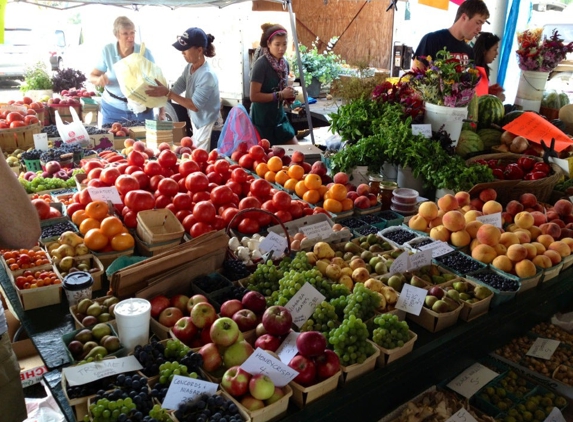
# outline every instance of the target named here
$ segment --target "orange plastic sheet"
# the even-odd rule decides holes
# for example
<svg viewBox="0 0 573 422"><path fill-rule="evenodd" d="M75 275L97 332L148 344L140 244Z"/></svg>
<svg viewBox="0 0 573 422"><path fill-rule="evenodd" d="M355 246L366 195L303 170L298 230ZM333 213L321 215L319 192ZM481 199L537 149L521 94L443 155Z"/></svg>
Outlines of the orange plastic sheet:
<svg viewBox="0 0 573 422"><path fill-rule="evenodd" d="M418 0L419 5L420 4L429 6L444 10L448 10L449 6L449 0Z"/></svg>
<svg viewBox="0 0 573 422"><path fill-rule="evenodd" d="M571 145L573 142L566 134L541 116L532 112L524 112L522 115L503 127L503 129L517 135L522 136L529 140L539 144L543 140L548 147L550 145L552 138L555 138L555 151L560 152Z"/></svg>

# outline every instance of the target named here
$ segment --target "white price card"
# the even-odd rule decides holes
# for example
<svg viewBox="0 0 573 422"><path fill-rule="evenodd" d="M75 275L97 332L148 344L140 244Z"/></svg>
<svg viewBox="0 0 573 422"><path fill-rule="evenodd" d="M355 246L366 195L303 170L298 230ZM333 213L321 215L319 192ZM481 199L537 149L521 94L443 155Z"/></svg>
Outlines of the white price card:
<svg viewBox="0 0 573 422"><path fill-rule="evenodd" d="M276 351L277 355L281 361L288 364L293 357L299 352L296 345L296 341L300 333L294 332L296 331L291 331L283 341L279 347Z"/></svg>
<svg viewBox="0 0 573 422"><path fill-rule="evenodd" d="M435 241L428 244L421 246L417 249L425 251L426 250L432 250L432 257L435 258L449 253L455 251L448 243L441 241Z"/></svg>
<svg viewBox="0 0 573 422"><path fill-rule="evenodd" d="M408 270L409 262L409 256L408 252L404 251L406 252L401 253L392 263L390 267L389 272L391 275L397 273L402 273L407 271Z"/></svg>
<svg viewBox="0 0 573 422"><path fill-rule="evenodd" d="M112 186L113 187L107 187L97 188L89 187L87 188L92 199L92 200L105 201L110 201L114 204L123 204L116 187Z"/></svg>
<svg viewBox="0 0 573 422"><path fill-rule="evenodd" d="M478 363L476 363L464 371L448 384L446 385L454 391L469 399L471 397L484 386L500 374Z"/></svg>
<svg viewBox="0 0 573 422"><path fill-rule="evenodd" d="M431 124L413 124L411 125L412 135L416 135L420 134L424 136L429 139L432 137L432 133Z"/></svg>
<svg viewBox="0 0 573 422"><path fill-rule="evenodd" d="M33 136L34 144L34 148L38 150L45 151L49 149L48 141L48 137L46 133L40 133L38 134L34 134Z"/></svg>
<svg viewBox="0 0 573 422"><path fill-rule="evenodd" d="M317 305L326 299L324 295L323 295L313 286L310 283L306 282L301 288L288 302L285 306L290 312L292 316L293 322L299 328L308 320L314 311Z"/></svg>
<svg viewBox="0 0 573 422"><path fill-rule="evenodd" d="M71 386L82 385L110 376L122 373L140 370L143 368L134 355L117 359L106 359L101 361L88 363L76 366L63 368L62 371L66 377L67 383Z"/></svg>
<svg viewBox="0 0 573 422"><path fill-rule="evenodd" d="M288 246L288 243L286 238L277 234L273 232L269 232L261 242L259 245L259 249L264 253L271 251L274 251L273 255L276 257L280 257L284 254L285 250Z"/></svg>
<svg viewBox="0 0 573 422"><path fill-rule="evenodd" d="M448 419L447 418L446 422L477 422L477 420L463 407Z"/></svg>
<svg viewBox="0 0 573 422"><path fill-rule="evenodd" d="M331 226L326 220L321 222L300 227L300 231L305 234L308 239L327 239L331 235L333 231Z"/></svg>
<svg viewBox="0 0 573 422"><path fill-rule="evenodd" d="M544 421L545 422L567 422L561 411L556 407L555 406L548 416Z"/></svg>
<svg viewBox="0 0 573 422"><path fill-rule="evenodd" d="M502 220L501 213L496 213L492 214L484 215L476 217L476 220L481 222L484 224L490 224L498 228L502 228Z"/></svg>
<svg viewBox="0 0 573 422"><path fill-rule="evenodd" d="M252 375L259 374L264 374L270 377L276 387L283 387L295 378L300 373L274 357L259 347L254 352L241 366L241 368Z"/></svg>
<svg viewBox="0 0 573 422"><path fill-rule="evenodd" d="M419 315L424 304L425 298L428 294L428 290L413 286L409 284L404 284L399 296L398 300L396 304L396 308L404 311L414 315Z"/></svg>
<svg viewBox="0 0 573 422"><path fill-rule="evenodd" d="M543 338L537 338L528 351L526 355L535 357L547 360L551 359L552 356L559 345L561 341Z"/></svg>
<svg viewBox="0 0 573 422"><path fill-rule="evenodd" d="M198 379L177 375L175 375L172 380L164 400L162 404L162 408L172 410L177 410L179 404L195 398L203 394L214 395L218 389L218 384Z"/></svg>
<svg viewBox="0 0 573 422"><path fill-rule="evenodd" d="M570 196L569 198L570 202L573 202L573 196Z"/></svg>
<svg viewBox="0 0 573 422"><path fill-rule="evenodd" d="M408 270L410 271L415 270L420 268L431 264L433 255L432 250L420 250L420 251L409 256L409 263Z"/></svg>

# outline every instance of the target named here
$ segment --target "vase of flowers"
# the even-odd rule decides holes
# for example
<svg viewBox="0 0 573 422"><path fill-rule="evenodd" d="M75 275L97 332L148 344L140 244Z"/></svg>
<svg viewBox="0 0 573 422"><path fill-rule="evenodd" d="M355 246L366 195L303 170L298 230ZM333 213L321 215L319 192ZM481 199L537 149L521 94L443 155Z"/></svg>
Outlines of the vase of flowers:
<svg viewBox="0 0 573 422"><path fill-rule="evenodd" d="M521 105L524 110L530 110L539 112L546 83L550 74L565 57L568 53L573 52L573 42L565 44L555 28L550 37L542 36L543 29L539 28L526 30L517 34L518 45L519 47L516 52L518 59L518 63L521 73L516 96L515 104Z"/></svg>
<svg viewBox="0 0 573 422"><path fill-rule="evenodd" d="M467 117L467 111L468 105L475 94L475 88L480 78L478 70L471 64L463 64L445 49L438 52L435 58L429 57L425 58L428 64L422 69L414 69L407 73L411 86L420 93L424 101L425 111L424 122L432 125L432 131L436 132L443 128L448 134L456 146L464 121Z"/></svg>

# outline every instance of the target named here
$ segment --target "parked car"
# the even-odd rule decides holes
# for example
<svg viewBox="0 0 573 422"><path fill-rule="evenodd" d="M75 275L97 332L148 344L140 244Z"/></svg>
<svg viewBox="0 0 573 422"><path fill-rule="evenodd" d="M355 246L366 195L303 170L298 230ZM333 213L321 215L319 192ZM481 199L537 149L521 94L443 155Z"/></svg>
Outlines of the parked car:
<svg viewBox="0 0 573 422"><path fill-rule="evenodd" d="M0 78L9 79L16 79L23 78L27 67L39 61L40 55L38 50L37 41L34 36L34 31L29 28L5 28L4 37L4 44L0 44Z"/></svg>
<svg viewBox="0 0 573 422"><path fill-rule="evenodd" d="M55 29L51 35L50 33L48 39L52 39L48 49L49 59L52 71L57 71L66 67L70 67L70 65L66 63L68 58L72 55L75 48L83 43L83 39L81 27L76 25L61 29Z"/></svg>

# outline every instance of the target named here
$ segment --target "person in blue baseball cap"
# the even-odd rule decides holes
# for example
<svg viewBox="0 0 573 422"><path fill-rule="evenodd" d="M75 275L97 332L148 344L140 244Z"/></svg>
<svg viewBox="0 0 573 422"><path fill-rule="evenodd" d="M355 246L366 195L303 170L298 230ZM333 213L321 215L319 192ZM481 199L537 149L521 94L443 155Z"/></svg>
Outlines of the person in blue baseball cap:
<svg viewBox="0 0 573 422"><path fill-rule="evenodd" d="M156 97L164 96L188 109L188 113L192 124L194 146L210 151L211 132L219 116L220 108L220 97L218 79L205 57L211 58L215 56L215 47L213 46L214 36L206 33L200 28L193 27L188 29L182 35L178 35L173 47L180 51L188 64L181 75L170 89L156 81L157 86L150 86L146 93L151 96Z"/></svg>

